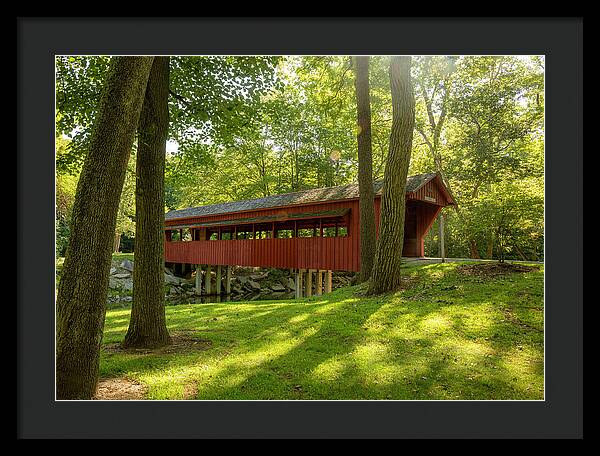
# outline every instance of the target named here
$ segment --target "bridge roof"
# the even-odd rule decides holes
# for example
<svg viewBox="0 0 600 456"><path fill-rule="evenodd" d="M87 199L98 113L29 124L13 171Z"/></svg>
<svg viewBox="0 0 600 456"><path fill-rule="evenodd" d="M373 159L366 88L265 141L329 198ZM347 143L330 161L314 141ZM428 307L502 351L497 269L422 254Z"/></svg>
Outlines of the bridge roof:
<svg viewBox="0 0 600 456"><path fill-rule="evenodd" d="M240 201L215 204L170 211L165 214L165 219L169 220L217 215L270 208L309 204L321 202L334 201L359 198L359 188L357 183L339 186L311 189L290 193L274 195L261 198ZM411 176L407 177L406 193L413 193L438 175L435 172ZM383 181L374 181L374 190L376 195L380 195L383 187Z"/></svg>

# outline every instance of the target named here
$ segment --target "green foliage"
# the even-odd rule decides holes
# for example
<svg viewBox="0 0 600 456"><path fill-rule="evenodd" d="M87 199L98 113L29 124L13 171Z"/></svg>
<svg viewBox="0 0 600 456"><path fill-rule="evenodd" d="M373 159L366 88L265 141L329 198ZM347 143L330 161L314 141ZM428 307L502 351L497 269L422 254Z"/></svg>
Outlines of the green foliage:
<svg viewBox="0 0 600 456"><path fill-rule="evenodd" d="M231 143L235 135L239 134L253 122L261 95L278 86L273 74L278 57L263 57L209 56L203 57L172 57L170 76L170 139L177 140L182 151L194 147L200 142ZM72 140L69 150L58 163L60 170L80 165L83 161L104 78L110 57L101 56L57 56L56 61L56 81L57 135L63 134L69 136Z"/></svg>
<svg viewBox="0 0 600 456"><path fill-rule="evenodd" d="M538 57L524 58L508 57L459 57L450 62L441 57L417 59L415 74L418 100L416 128L418 135L411 165L411 172L441 171L459 205L459 212L447 211L446 238L447 256L468 257L472 240L482 257L540 259L543 254L543 212L544 132L543 59ZM497 224L517 208L523 209L518 222L510 230L511 245L504 245L506 236ZM437 224L426 239L426 255L438 255ZM518 226L529 226L527 235L515 231Z"/></svg>
<svg viewBox="0 0 600 456"><path fill-rule="evenodd" d="M59 257L65 255L70 232L69 227L79 174L77 170L76 174L57 173L56 180L56 195L55 218L56 242L56 255ZM56 140L56 149L57 161L66 154L69 143L66 139L59 137Z"/></svg>
<svg viewBox="0 0 600 456"><path fill-rule="evenodd" d="M135 200L135 187L136 177L135 173L136 165L136 158L134 154L132 154L127 167L123 189L117 214L116 227L116 233L131 236L135 234L135 213L136 209Z"/></svg>
<svg viewBox="0 0 600 456"><path fill-rule="evenodd" d="M171 209L266 196L310 188L340 185L356 181L357 166L356 119L354 77L349 56L215 57L175 57L171 58L170 139L178 143L178 151L168 155L166 170L166 209ZM410 174L440 171L459 205L458 213L447 209L446 242L448 256L467 257L473 240L481 256L540 259L543 254L543 185L544 159L544 57L484 56L428 56L413 58L413 77L417 103ZM75 175L80 164L108 57L57 57L57 132L71 137L66 149L57 156L57 173ZM372 56L370 71L374 178L382 179L388 150L391 115L388 56ZM131 234L133 192L127 185L123 192L119 220L120 232ZM518 221L511 223L509 246L504 244L505 237L496 225L508 213L513 214L518 208L524 209ZM437 225L425 240L426 255L437 255Z"/></svg>

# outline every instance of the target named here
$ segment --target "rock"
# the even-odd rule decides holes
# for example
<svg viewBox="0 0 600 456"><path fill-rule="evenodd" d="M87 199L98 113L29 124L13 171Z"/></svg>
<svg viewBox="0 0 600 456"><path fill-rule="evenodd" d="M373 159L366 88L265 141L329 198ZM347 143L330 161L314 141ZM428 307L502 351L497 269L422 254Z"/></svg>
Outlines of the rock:
<svg viewBox="0 0 600 456"><path fill-rule="evenodd" d="M261 287L260 283L256 282L253 280L248 280L248 283L249 287L255 290L260 290L261 288Z"/></svg>
<svg viewBox="0 0 600 456"><path fill-rule="evenodd" d="M129 291L133 290L133 281L130 279L128 280L123 281L123 285L122 286L123 290L125 290Z"/></svg>
<svg viewBox="0 0 600 456"><path fill-rule="evenodd" d="M270 286L270 288L275 292L283 292L287 291L286 287L278 283L276 283Z"/></svg>
<svg viewBox="0 0 600 456"><path fill-rule="evenodd" d="M117 274L114 274L114 277L118 279L128 278L132 276L131 275L130 273L121 273Z"/></svg>
<svg viewBox="0 0 600 456"><path fill-rule="evenodd" d="M178 294L177 288L175 287L171 287L169 291L170 296L171 295L174 295Z"/></svg>
<svg viewBox="0 0 600 456"><path fill-rule="evenodd" d="M185 280L172 275L166 274L164 275L165 283L167 284L171 284L178 285L183 280Z"/></svg>
<svg viewBox="0 0 600 456"><path fill-rule="evenodd" d="M120 289L122 286L122 282L111 277L109 279L109 288L112 289Z"/></svg>
<svg viewBox="0 0 600 456"><path fill-rule="evenodd" d="M292 290L295 290L296 288L295 282L294 279L290 278L288 278L288 282L287 287Z"/></svg>
<svg viewBox="0 0 600 456"><path fill-rule="evenodd" d="M238 276L237 278L239 282L243 285L250 280L248 276Z"/></svg>
<svg viewBox="0 0 600 456"><path fill-rule="evenodd" d="M253 280L260 280L267 277L268 275L268 271L264 273L258 273L252 274L248 277Z"/></svg>
<svg viewBox="0 0 600 456"><path fill-rule="evenodd" d="M111 267L110 270L110 274L113 274L117 272L117 269L115 267Z"/></svg>
<svg viewBox="0 0 600 456"><path fill-rule="evenodd" d="M133 272L134 264L130 260L126 259L122 262L121 261L120 267L127 270L131 272Z"/></svg>

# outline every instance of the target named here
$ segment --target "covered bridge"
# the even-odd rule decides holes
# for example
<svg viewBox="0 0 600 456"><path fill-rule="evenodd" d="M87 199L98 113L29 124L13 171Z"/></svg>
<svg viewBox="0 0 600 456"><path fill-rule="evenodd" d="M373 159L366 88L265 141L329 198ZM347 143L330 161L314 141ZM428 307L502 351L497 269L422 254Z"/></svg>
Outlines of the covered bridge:
<svg viewBox="0 0 600 456"><path fill-rule="evenodd" d="M331 271L360 271L359 191L358 183L341 186L314 189L242 201L216 204L171 211L165 215L165 263L170 264L205 265L217 267L217 287L220 288L221 266L245 266L279 268L323 272L331 276ZM437 173L409 176L406 188L406 211L403 256L415 257L424 256L424 238L442 208L455 202ZM380 205L383 182L377 180L374 184L376 228L378 232ZM227 277L231 273L227 267Z"/></svg>

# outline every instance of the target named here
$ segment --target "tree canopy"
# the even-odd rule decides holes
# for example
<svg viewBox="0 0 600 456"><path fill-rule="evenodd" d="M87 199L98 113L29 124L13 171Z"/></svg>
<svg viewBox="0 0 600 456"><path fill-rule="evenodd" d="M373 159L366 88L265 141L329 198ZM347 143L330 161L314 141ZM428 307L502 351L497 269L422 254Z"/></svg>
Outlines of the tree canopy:
<svg viewBox="0 0 600 456"><path fill-rule="evenodd" d="M356 182L358 169L356 107L352 61L350 56L312 56L252 57L215 56L211 57L172 57L169 105L170 114L169 139L165 179L166 209L174 209ZM447 256L465 257L471 255L470 239L481 257L542 259L543 252L544 114L544 58L536 56L414 56L412 70L416 101L414 135L409 174L439 171L458 203L460 211L445 210ZM76 174L82 162L101 82L110 59L106 57L67 57L56 58L57 136L68 138L57 156L57 174ZM371 130L374 179L383 179L389 146L392 110L388 72L389 56L370 57ZM437 229L431 229L425 243L426 255L437 255Z"/></svg>

